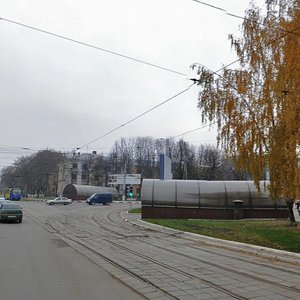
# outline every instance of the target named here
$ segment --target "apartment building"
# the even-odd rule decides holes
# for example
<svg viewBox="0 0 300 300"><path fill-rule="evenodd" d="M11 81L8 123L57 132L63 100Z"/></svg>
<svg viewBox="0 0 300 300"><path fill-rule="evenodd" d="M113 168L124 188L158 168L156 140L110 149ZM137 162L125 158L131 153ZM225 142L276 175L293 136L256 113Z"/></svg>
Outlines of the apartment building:
<svg viewBox="0 0 300 300"><path fill-rule="evenodd" d="M104 159L102 155L98 155L95 151L91 153L76 153L74 152L66 155L65 159L62 163L58 165L57 193L61 194L64 188L68 184L84 185L99 186L105 186L105 174L103 166L104 164Z"/></svg>

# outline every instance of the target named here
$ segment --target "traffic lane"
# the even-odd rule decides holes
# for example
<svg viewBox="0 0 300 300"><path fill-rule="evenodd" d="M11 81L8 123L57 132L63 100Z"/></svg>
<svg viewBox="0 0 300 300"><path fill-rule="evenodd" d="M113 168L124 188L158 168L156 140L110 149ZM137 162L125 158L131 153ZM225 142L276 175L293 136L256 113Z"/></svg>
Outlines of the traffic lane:
<svg viewBox="0 0 300 300"><path fill-rule="evenodd" d="M110 274L100 268L68 246L65 242L48 232L25 216L24 220L22 224L12 223L0 223L0 251L1 255L0 274L0 300L17 300L22 299L27 300L80 299L134 299L145 299L116 279L112 278Z"/></svg>

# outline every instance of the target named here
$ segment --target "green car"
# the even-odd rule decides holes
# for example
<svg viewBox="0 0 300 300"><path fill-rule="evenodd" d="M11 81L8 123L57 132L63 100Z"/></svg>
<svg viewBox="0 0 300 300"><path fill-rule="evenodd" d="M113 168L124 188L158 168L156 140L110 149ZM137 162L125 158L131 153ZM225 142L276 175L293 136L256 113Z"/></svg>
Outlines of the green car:
<svg viewBox="0 0 300 300"><path fill-rule="evenodd" d="M1 200L0 205L0 221L17 221L20 223L22 222L23 214L22 209L19 204L8 202L2 202Z"/></svg>

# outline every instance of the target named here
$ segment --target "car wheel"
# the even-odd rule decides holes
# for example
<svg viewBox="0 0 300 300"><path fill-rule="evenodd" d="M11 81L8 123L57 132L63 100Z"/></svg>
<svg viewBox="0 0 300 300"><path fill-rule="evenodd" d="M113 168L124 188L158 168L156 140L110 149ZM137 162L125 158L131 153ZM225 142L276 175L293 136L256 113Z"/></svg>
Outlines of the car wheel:
<svg viewBox="0 0 300 300"><path fill-rule="evenodd" d="M50 202L49 205L54 205L54 203L52 202Z"/></svg>
<svg viewBox="0 0 300 300"><path fill-rule="evenodd" d="M19 223L22 223L22 218L20 218L19 221Z"/></svg>

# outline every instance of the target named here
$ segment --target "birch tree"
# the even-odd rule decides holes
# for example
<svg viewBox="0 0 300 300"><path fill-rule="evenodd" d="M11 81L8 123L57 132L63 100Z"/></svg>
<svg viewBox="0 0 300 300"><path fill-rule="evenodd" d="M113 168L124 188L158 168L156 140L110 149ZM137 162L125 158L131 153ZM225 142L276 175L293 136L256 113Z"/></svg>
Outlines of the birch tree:
<svg viewBox="0 0 300 300"><path fill-rule="evenodd" d="M264 16L259 9L252 3L246 13L241 30L241 37L228 36L238 57L238 67L229 66L225 67L219 72L214 72L202 66L192 66L198 68L200 89L198 105L202 112L203 122L217 123L218 129L218 136L220 144L225 148L227 153L234 157L238 168L249 171L258 187L258 181L263 178L264 171L268 169L270 176L270 194L272 198L285 197L289 211L291 223L295 224L293 212L293 201L300 198L300 180L299 163L300 119L300 0L266 0L266 12Z"/></svg>

